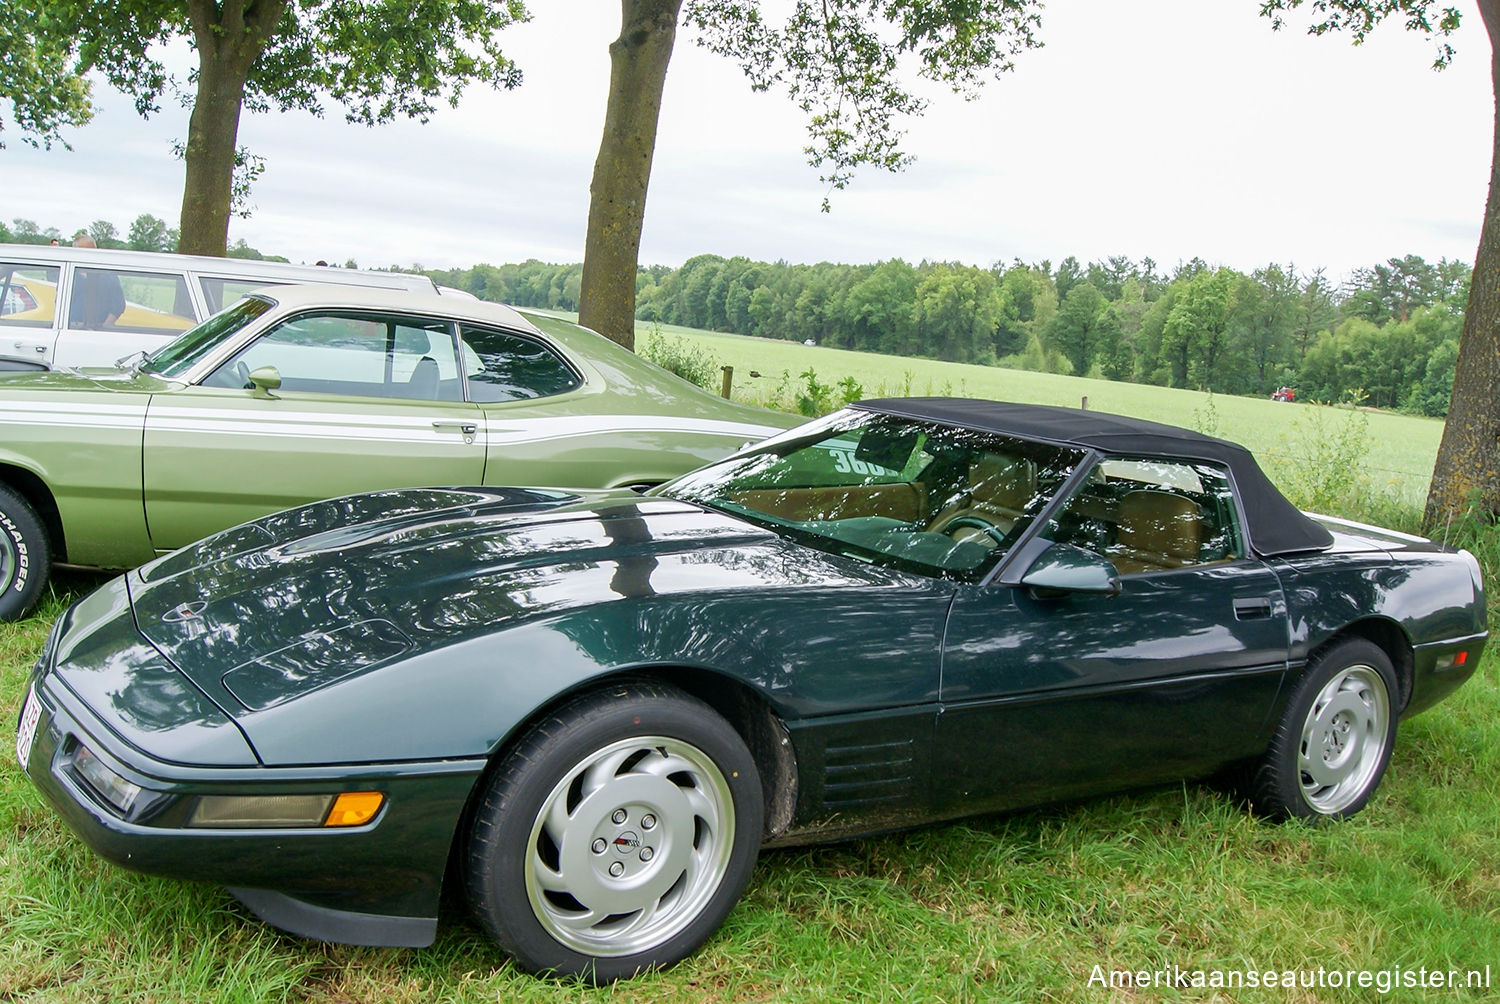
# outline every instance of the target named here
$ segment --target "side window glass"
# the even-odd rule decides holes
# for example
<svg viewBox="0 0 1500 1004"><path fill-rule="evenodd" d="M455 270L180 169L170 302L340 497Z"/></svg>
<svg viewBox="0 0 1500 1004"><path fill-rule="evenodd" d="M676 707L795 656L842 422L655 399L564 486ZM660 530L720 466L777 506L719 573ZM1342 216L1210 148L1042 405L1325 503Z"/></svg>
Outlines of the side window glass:
<svg viewBox="0 0 1500 1004"><path fill-rule="evenodd" d="M224 278L216 277L200 277L199 284L210 313L217 313L254 290L285 284L268 280Z"/></svg>
<svg viewBox="0 0 1500 1004"><path fill-rule="evenodd" d="M1215 466L1159 460L1122 458L1102 461L1043 533L1048 539L1085 548L1110 560L1123 576L1232 561L1243 556L1242 536L1228 476Z"/></svg>
<svg viewBox="0 0 1500 1004"><path fill-rule="evenodd" d="M0 324L22 327L47 327L51 325L56 313L56 300L60 269L56 267L35 266L11 263L0 263Z"/></svg>
<svg viewBox="0 0 1500 1004"><path fill-rule="evenodd" d="M369 314L317 313L297 316L268 331L213 372L203 383L208 386L247 388L250 371L267 366L275 367L282 379L282 390L357 396L434 401L460 401L462 397L451 326L443 321Z"/></svg>
<svg viewBox="0 0 1500 1004"><path fill-rule="evenodd" d="M560 357L536 340L500 330L465 326L462 330L464 366L471 400L478 403L493 403L544 397L563 393L581 386L582 380Z"/></svg>
<svg viewBox="0 0 1500 1004"><path fill-rule="evenodd" d="M196 320L185 277L179 274L159 273L141 273L80 267L74 269L67 324L70 329L93 330L116 330L144 333L177 333L192 327Z"/></svg>

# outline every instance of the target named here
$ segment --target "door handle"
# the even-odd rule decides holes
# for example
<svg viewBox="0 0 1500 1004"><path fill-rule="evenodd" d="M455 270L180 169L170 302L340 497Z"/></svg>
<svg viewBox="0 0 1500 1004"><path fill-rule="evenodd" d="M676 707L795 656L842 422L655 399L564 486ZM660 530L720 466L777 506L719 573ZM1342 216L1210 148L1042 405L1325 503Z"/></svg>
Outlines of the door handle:
<svg viewBox="0 0 1500 1004"><path fill-rule="evenodd" d="M477 432L477 423L462 421L432 421L432 427L437 430L457 430L466 436L474 436Z"/></svg>
<svg viewBox="0 0 1500 1004"><path fill-rule="evenodd" d="M1233 608L1236 619L1241 621L1259 619L1265 619L1271 617L1271 602L1269 598L1259 597L1255 598L1233 599Z"/></svg>

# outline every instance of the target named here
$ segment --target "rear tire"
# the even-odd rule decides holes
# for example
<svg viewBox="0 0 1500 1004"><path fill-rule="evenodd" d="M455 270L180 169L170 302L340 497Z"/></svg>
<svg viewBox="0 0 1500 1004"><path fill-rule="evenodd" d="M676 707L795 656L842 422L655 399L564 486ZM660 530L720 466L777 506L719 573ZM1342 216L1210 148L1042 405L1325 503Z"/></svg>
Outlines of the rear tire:
<svg viewBox="0 0 1500 1004"><path fill-rule="evenodd" d="M577 976L593 983L606 983L673 964L695 951L721 925L748 883L759 848L764 810L759 775L745 743L729 724L706 704L670 687L645 682L621 685L577 699L531 727L489 779L471 831L465 860L470 905L482 926L522 967L533 972Z"/></svg>
<svg viewBox="0 0 1500 1004"><path fill-rule="evenodd" d="M1366 639L1348 639L1329 649L1310 664L1297 685L1266 752L1252 773L1249 794L1255 810L1277 819L1296 818L1315 821L1348 817L1362 809L1378 787L1390 758L1397 728L1394 696L1399 692L1392 662L1383 650Z"/></svg>
<svg viewBox="0 0 1500 1004"><path fill-rule="evenodd" d="M0 621L15 621L27 616L39 601L50 572L51 550L46 528L30 504L11 488L0 484Z"/></svg>

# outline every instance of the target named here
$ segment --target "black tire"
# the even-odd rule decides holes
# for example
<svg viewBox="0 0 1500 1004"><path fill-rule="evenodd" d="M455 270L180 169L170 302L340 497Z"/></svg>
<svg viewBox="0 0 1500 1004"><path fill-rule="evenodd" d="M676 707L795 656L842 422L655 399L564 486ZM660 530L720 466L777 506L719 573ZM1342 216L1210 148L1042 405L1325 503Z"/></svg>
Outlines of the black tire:
<svg viewBox="0 0 1500 1004"><path fill-rule="evenodd" d="M50 573L51 549L46 528L30 504L11 488L0 484L0 621L15 621L27 616L38 603Z"/></svg>
<svg viewBox="0 0 1500 1004"><path fill-rule="evenodd" d="M602 984L673 964L695 951L722 924L748 883L759 848L764 810L759 773L741 736L709 706L671 687L634 681L578 698L531 726L488 779L469 836L464 868L469 901L478 922L522 967L532 972L579 977Z"/></svg>
<svg viewBox="0 0 1500 1004"><path fill-rule="evenodd" d="M1265 754L1251 772L1248 795L1255 810L1276 819L1298 818L1314 822L1351 816L1365 805L1378 787L1390 758L1397 729L1397 681L1390 657L1369 640L1354 638L1335 644L1310 663L1294 690Z"/></svg>

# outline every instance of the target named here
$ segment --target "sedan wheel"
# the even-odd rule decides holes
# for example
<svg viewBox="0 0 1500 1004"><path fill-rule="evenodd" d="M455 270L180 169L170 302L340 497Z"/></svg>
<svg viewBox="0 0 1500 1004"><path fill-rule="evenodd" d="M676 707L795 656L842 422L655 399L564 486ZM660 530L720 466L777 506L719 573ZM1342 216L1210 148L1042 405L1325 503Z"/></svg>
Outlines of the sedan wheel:
<svg viewBox="0 0 1500 1004"><path fill-rule="evenodd" d="M676 962L697 948L727 915L748 880L759 845L763 809L759 779L749 752L733 729L710 708L680 692L648 683L588 696L533 727L495 773L476 818L469 849L469 892L480 922L526 968L606 982Z"/></svg>
<svg viewBox="0 0 1500 1004"><path fill-rule="evenodd" d="M1392 751L1397 723L1392 699L1397 687L1391 661L1379 647L1361 638L1339 643L1310 666L1294 692L1270 746L1253 777L1251 797L1258 810L1276 817L1296 816L1313 820L1351 815L1364 806L1380 782Z"/></svg>

